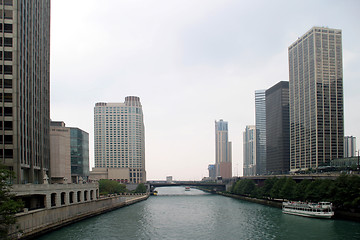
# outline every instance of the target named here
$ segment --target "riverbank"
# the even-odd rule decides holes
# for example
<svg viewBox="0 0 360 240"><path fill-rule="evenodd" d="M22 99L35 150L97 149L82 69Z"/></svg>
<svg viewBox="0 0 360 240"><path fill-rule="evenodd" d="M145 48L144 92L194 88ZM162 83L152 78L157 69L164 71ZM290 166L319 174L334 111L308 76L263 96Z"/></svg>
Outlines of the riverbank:
<svg viewBox="0 0 360 240"><path fill-rule="evenodd" d="M119 195L102 198L87 202L83 202L76 204L66 206L62 206L50 209L42 209L31 211L24 213L20 213L16 215L17 221L16 225L8 232L10 232L9 237L15 239L31 239L48 232L85 219L126 206L145 200L150 196L147 194L135 194L133 195Z"/></svg>
<svg viewBox="0 0 360 240"><path fill-rule="evenodd" d="M218 192L217 193L217 194L233 198L247 201L260 204L274 207L282 209L282 201L280 200L272 200L260 199L243 196L228 193ZM334 210L334 218L337 219L347 220L360 222L360 213L346 211L340 210Z"/></svg>

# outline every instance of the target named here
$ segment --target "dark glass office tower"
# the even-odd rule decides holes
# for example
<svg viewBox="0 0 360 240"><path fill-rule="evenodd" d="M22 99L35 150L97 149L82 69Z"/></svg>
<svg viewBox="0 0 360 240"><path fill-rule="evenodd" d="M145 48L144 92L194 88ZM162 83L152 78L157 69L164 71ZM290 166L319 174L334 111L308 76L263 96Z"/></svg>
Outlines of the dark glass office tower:
<svg viewBox="0 0 360 240"><path fill-rule="evenodd" d="M266 143L267 147L266 152L266 168L269 174L283 174L289 172L290 164L290 148L289 109L289 82L285 81L281 81L266 91Z"/></svg>
<svg viewBox="0 0 360 240"><path fill-rule="evenodd" d="M313 27L288 48L289 58L290 123L290 170L293 171L308 169L314 169L329 164L330 160L343 157L344 147L343 83L342 50L342 35L341 30L318 27Z"/></svg>

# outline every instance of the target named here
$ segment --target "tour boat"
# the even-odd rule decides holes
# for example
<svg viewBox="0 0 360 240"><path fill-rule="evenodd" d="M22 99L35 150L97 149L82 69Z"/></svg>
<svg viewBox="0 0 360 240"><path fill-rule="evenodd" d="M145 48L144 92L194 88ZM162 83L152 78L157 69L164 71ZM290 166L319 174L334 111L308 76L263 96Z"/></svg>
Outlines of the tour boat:
<svg viewBox="0 0 360 240"><path fill-rule="evenodd" d="M332 209L332 204L329 202L310 203L300 202L295 202L289 201L287 202L283 202L282 207L282 209L283 213L301 216L307 217L322 218L331 218L334 216L334 212Z"/></svg>
<svg viewBox="0 0 360 240"><path fill-rule="evenodd" d="M190 187L186 186L185 189L185 191L190 191Z"/></svg>

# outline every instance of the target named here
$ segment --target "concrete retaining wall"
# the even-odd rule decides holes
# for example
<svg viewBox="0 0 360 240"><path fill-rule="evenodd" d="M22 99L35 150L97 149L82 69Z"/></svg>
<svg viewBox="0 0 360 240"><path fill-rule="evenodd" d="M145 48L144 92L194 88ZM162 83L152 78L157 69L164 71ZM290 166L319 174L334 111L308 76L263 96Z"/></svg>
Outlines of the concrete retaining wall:
<svg viewBox="0 0 360 240"><path fill-rule="evenodd" d="M123 195L104 198L88 202L84 202L71 205L58 207L49 209L41 209L17 214L17 224L10 231L10 237L15 239L20 238L28 238L45 233L77 221L119 208L125 206L148 199L148 193L143 195ZM16 226L20 227L16 230Z"/></svg>

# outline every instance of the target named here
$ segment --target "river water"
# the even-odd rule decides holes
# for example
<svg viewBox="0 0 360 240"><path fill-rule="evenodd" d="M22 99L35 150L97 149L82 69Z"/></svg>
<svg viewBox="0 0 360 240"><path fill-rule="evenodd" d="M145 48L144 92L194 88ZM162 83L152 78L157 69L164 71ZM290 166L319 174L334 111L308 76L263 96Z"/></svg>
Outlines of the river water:
<svg viewBox="0 0 360 240"><path fill-rule="evenodd" d="M79 222L42 236L40 240L101 239L111 240L116 239L194 239L198 240L207 239L218 239L222 240L235 239L324 239L360 239L360 223L340 220L315 219L283 214L280 209L261 205L217 195L209 194L193 188L189 191L185 191L184 187L165 187L158 188L159 196L151 196L148 200Z"/></svg>

